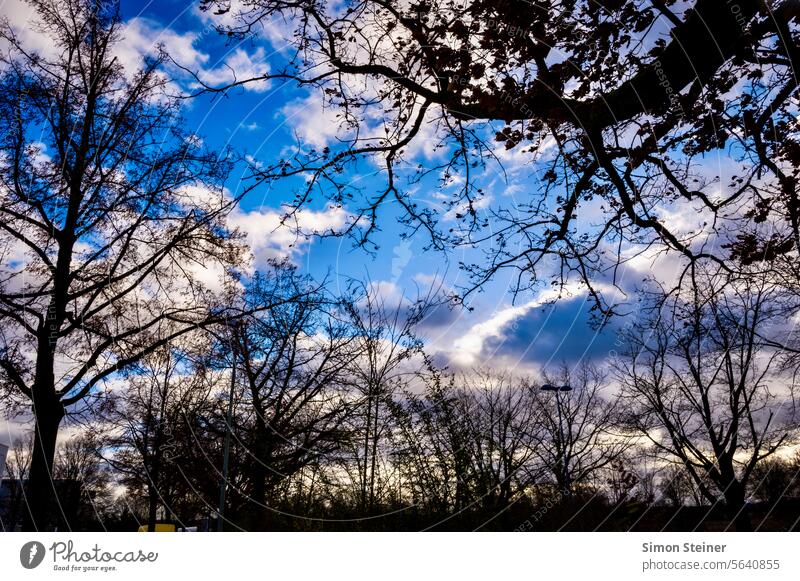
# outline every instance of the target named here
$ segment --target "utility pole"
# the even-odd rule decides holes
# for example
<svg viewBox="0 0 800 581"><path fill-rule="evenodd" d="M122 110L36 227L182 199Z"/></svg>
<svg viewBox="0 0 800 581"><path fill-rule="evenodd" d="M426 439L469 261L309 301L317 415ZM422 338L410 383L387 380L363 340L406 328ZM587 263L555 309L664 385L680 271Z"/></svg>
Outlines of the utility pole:
<svg viewBox="0 0 800 581"><path fill-rule="evenodd" d="M233 336L231 328L234 324L228 323L227 327L231 348L231 355L232 359L230 389L228 403L226 423L226 431L223 456L222 481L220 488L217 527L218 532L223 532L225 506L226 502L226 491L228 482L229 460L232 432L232 420L234 393L236 381L237 354L236 345L236 340Z"/></svg>
<svg viewBox="0 0 800 581"><path fill-rule="evenodd" d="M0 481L3 478L5 471L6 458L8 450L8 446L0 442Z"/></svg>

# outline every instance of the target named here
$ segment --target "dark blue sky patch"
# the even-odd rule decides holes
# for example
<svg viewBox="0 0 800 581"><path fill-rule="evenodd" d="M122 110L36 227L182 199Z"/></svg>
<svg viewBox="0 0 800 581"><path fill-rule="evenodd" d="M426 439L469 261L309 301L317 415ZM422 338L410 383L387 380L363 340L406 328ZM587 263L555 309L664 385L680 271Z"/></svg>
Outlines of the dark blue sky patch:
<svg viewBox="0 0 800 581"><path fill-rule="evenodd" d="M591 305L584 296L568 299L560 299L557 304L551 304L533 309L503 328L503 338L490 338L484 344L484 355L505 356L526 362L549 366L563 362L574 363L586 358L596 361L606 358L615 348L620 328L624 323L621 319L612 319L601 330L592 325L590 309Z"/></svg>

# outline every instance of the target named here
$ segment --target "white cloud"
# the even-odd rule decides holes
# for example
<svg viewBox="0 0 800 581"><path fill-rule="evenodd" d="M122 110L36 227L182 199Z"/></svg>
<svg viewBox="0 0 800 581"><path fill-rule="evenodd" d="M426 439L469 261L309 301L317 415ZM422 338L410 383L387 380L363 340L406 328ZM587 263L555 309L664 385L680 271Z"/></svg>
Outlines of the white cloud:
<svg viewBox="0 0 800 581"><path fill-rule="evenodd" d="M123 65L130 71L137 69L145 56L156 56L160 47L180 66L196 72L201 82L214 86L221 86L235 81L261 76L270 72L265 49L259 46L252 52L248 52L240 46L228 52L222 60L211 64L209 55L196 47L200 38L198 34L190 31L180 34L168 28L164 28L158 23L143 17L136 17L124 23L122 30L122 39L115 50ZM244 89L256 92L261 92L269 88L268 82L256 82L243 85ZM173 71L177 77L183 76L180 71Z"/></svg>
<svg viewBox="0 0 800 581"><path fill-rule="evenodd" d="M304 145L320 149L335 142L337 138L342 139L344 135L341 121L341 116L334 107L325 107L321 93L315 91L306 97L292 101L281 109L282 116L288 125L293 128L299 139Z"/></svg>
<svg viewBox="0 0 800 581"><path fill-rule="evenodd" d="M405 296L403 291L398 284L392 281L387 281L370 281L368 285L368 292L371 298L381 303L389 310L393 310L409 302Z"/></svg>
<svg viewBox="0 0 800 581"><path fill-rule="evenodd" d="M159 23L143 17L135 17L124 23L121 29L121 39L115 48L116 55L127 70L132 71L139 68L144 57L157 55L160 45L177 62L186 67L192 69L200 68L208 62L210 56L194 47L198 37L197 33L189 32L180 34L170 29L162 27Z"/></svg>
<svg viewBox="0 0 800 581"><path fill-rule="evenodd" d="M114 47L114 54L129 76L142 67L143 58L157 56L161 48L180 66L196 72L203 82L218 86L235 80L261 76L269 72L267 54L263 47L257 47L250 53L240 46L233 49L218 61L212 64L210 55L198 48L200 34L193 31L179 32L165 27L157 21L145 17L137 16L122 23L120 27L120 40ZM24 46L29 50L43 56L53 58L58 56L58 48L46 32L41 31L35 9L20 0L7 0L2 3L4 13ZM256 82L243 85L246 90L258 92L265 91L269 85L265 82ZM178 81L187 76L177 68L172 72Z"/></svg>
<svg viewBox="0 0 800 581"><path fill-rule="evenodd" d="M237 206L227 217L227 224L231 229L235 229L244 234L246 243L251 252L253 261L248 267L262 268L268 260L288 258L294 260L308 251L315 235L330 233L339 230L352 221L353 216L341 208L331 207L318 211L303 209L288 217L281 209L258 209L246 211ZM184 204L205 208L216 208L226 201L231 201L231 193L226 189L222 191L209 189L200 184L183 187L181 193ZM190 264L184 266L194 274L195 279L212 289L219 290L225 273L219 264L204 265Z"/></svg>
<svg viewBox="0 0 800 581"><path fill-rule="evenodd" d="M444 159L448 154L448 148L439 146L446 138L446 129L441 122L439 111L435 108L429 108L426 112L424 119L420 127L419 132L404 149L404 156L408 159L416 161L419 160L431 161ZM415 110L411 116L412 118L419 113Z"/></svg>
<svg viewBox="0 0 800 581"><path fill-rule="evenodd" d="M259 19L251 31L256 35L267 41L277 50L290 52L295 48L290 40L298 24L296 20L281 13L268 18ZM195 14L206 27L237 27L242 23L238 18L242 13L246 13L251 7L248 2L241 0L231 0L228 4L229 9L221 15L212 10L199 10L199 3L196 3Z"/></svg>
<svg viewBox="0 0 800 581"><path fill-rule="evenodd" d="M213 68L201 70L198 76L203 83L213 86L222 86L235 82L264 76L269 73L269 66L265 50L261 47L257 47L254 52L249 53L241 48L237 48L226 56L223 62ZM270 85L267 81L248 82L242 86L247 90L258 92L266 91Z"/></svg>
<svg viewBox="0 0 800 581"><path fill-rule="evenodd" d="M307 251L312 241L311 235L327 233L341 229L348 222L349 216L343 209L332 207L322 211L300 210L283 222L284 213L277 210L251 211L247 212L239 210L234 211L229 218L229 224L244 233L254 258L256 267L263 265L268 259L295 258Z"/></svg>
<svg viewBox="0 0 800 581"><path fill-rule="evenodd" d="M21 0L6 0L1 3L3 16L5 16L21 42L29 51L37 53L43 56L51 57L57 54L56 48L51 40L39 30L37 23L37 16L34 8L29 4ZM5 48L3 43L0 48Z"/></svg>
<svg viewBox="0 0 800 581"><path fill-rule="evenodd" d="M0 419L0 442L10 447L18 440L29 437L32 427L30 422L30 418L23 417L10 420ZM4 475L0 474L1 479Z"/></svg>

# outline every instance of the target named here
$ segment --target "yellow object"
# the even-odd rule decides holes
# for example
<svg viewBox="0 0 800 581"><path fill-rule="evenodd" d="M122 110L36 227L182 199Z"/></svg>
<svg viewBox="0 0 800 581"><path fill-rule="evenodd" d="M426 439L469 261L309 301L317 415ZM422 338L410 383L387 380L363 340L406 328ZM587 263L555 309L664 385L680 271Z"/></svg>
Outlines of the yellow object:
<svg viewBox="0 0 800 581"><path fill-rule="evenodd" d="M174 524L160 523L155 524L155 532L176 532L176 527ZM142 525L138 528L138 532L148 532L148 525Z"/></svg>

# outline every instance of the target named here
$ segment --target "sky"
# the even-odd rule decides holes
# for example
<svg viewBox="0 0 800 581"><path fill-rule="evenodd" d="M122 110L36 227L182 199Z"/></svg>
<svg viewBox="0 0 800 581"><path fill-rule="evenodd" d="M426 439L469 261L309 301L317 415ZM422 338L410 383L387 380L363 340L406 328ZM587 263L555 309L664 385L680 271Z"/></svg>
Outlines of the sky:
<svg viewBox="0 0 800 581"><path fill-rule="evenodd" d="M587 357L602 363L614 348L616 321L602 331L590 326L585 292L576 287L567 289L567 296L552 304L555 295L548 288L512 295L513 271L498 274L468 301L469 308L437 308L417 329L434 361L454 371L489 366L522 374L533 374L567 363L574 366ZM390 300L412 299L430 288L459 289L469 283L458 262L479 260L484 248L441 252L424 250L429 240L421 235L405 238L397 219L399 212L390 202L383 212L371 252L355 247L349 238L298 239L290 229L280 227L281 206L292 198L291 184L278 183L249 192L230 216L231 224L246 233L256 268L263 267L270 258L287 257L318 280L329 279L333 291L343 290L351 279L369 280ZM123 25L116 54L128 71L134 71L146 55L156 55L160 45L178 64L196 72L204 82L216 85L277 70L286 59L288 26L269 23L260 37L232 43L213 29L211 16L198 10L199 2L181 0L121 1ZM248 84L224 94L186 99L183 114L187 130L197 134L211 150L232 149L257 163L268 165L296 146L322 148L335 141L340 129L335 110L323 109L319 96L290 84L273 81ZM528 154L507 151L500 144L496 153L503 165L488 166L482 177L488 200L514 202L536 184L537 174ZM44 54L53 47L33 26L34 12L21 0L0 0L0 9L26 45ZM345 210L333 211L318 202L301 211L298 217L304 229L321 231L342 226L346 219ZM434 128L426 127L408 152L408 164L428 166L441 163L446 152L434 150ZM384 187L384 177L378 167L367 160L348 176L368 190ZM434 205L443 197L432 182L416 184L415 199ZM176 68L168 69L179 91L191 92L193 79ZM0 420L1 439L11 441L26 427L16 422L9 424ZM245 186L240 168L231 175L225 187L233 194ZM444 213L440 218L445 227L454 217Z"/></svg>
<svg viewBox="0 0 800 581"><path fill-rule="evenodd" d="M522 372L534 372L566 362L573 364L587 357L602 361L614 348L616 322L603 330L594 329L589 322L589 306L584 291L576 287L556 304L548 303L555 295L547 288L512 296L513 272L500 273L469 301L470 308L440 309L421 325L420 332L434 358L454 369L490 365ZM400 236L403 231L391 206L385 208L374 252L355 247L349 238L298 240L290 230L279 228L280 206L291 198L290 184L250 191L234 214L232 223L247 233L257 267L271 257L287 256L318 280L327 276L335 287L346 285L349 278L368 279L390 297L413 297L433 284L456 290L468 282L458 266L460 260L473 260L482 249L441 252L425 250L427 241L421 234L405 240ZM320 148L334 142L339 129L335 111L323 109L319 97L292 84L273 82L252 83L219 97L202 96L188 102L185 114L187 128L201 136L210 148L230 147L267 166L301 141L306 147ZM278 69L287 56L285 36L289 30L281 25L268 25L264 36L232 44L212 29L210 15L199 12L196 2L168 1L144 3L122 2L126 56L133 62L161 43L176 61L197 72L206 81L219 84L233 79L232 68L238 79ZM497 152L504 166L486 167L487 196L499 200L521 196L537 177L529 156L501 150ZM346 214L312 205L299 217L306 228L324 230L342 225ZM350 178L379 189L384 180L377 167L365 162ZM411 162L435 165L439 153L422 140L414 148ZM437 195L432 185L423 183L416 195L422 199ZM233 192L244 185L236 172L226 186ZM649 266L642 263L640 272L630 273L639 279ZM191 83L176 72L179 82Z"/></svg>
<svg viewBox="0 0 800 581"><path fill-rule="evenodd" d="M456 369L490 365L520 372L532 372L588 358L602 362L614 349L618 320L601 331L591 326L586 292L574 286L554 305L555 294L547 287L513 295L514 272L500 272L469 300L470 309L437 309L419 330L435 360ZM474 261L484 249L462 249L448 253L424 250L428 241L421 234L404 240L392 204L385 208L373 253L354 247L349 238L299 239L287 228L280 228L281 205L291 199L291 185L278 183L249 192L231 217L231 224L246 232L256 268L276 257L288 257L317 279L328 278L334 287L344 288L350 278L368 279L389 297L412 297L432 284L455 290L468 283L458 265L460 261ZM320 149L333 142L340 131L336 111L323 109L318 95L290 84L273 81L248 84L224 95L202 96L186 101L184 116L187 129L199 135L211 149L231 148L266 166L299 144ZM139 2L126 0L122 2L123 30L118 52L125 66L134 69L145 55L154 54L161 44L176 62L196 72L206 83L218 84L277 70L287 57L286 35L292 30L283 23L269 23L260 37L232 43L213 29L212 16L199 11L198 2L170 0ZM488 165L482 178L489 200L513 202L525 196L539 179L530 155L516 150L507 153L500 143L496 152L503 165ZM305 229L325 230L343 225L347 213L312 204L298 216ZM20 0L0 0L3 11L34 46L41 42L26 24L31 13ZM424 131L412 149L410 162L431 165L441 161L442 153L431 146L434 136ZM348 177L365 185L365 189L382 187L384 179L377 167L366 161ZM633 284L651 271L653 265L638 258L621 275ZM434 201L440 193L430 183L422 182L414 196L423 201ZM191 79L176 69L170 70L182 90L191 90ZM245 185L237 169L226 184L233 194ZM445 213L441 218L444 224L453 219Z"/></svg>
<svg viewBox="0 0 800 581"><path fill-rule="evenodd" d="M515 271L498 272L463 308L438 308L418 329L434 361L455 371L487 366L532 375L589 360L603 367L620 347L618 333L636 315L614 319L601 330L592 324L585 290L573 284L559 298L547 285L514 295ZM287 257L316 279L328 278L334 291L344 289L350 279L368 280L390 299L412 298L432 285L454 290L469 284L458 263L479 260L484 247L440 252L424 249L429 241L421 233L408 239L397 220L398 212L391 204L384 210L372 253L357 247L348 238L298 239L290 229L280 226L281 206L292 199L292 184L278 182L249 192L230 218L231 224L246 233L256 269L272 258ZM185 129L199 135L211 150L233 149L257 163L269 165L296 146L322 148L335 142L340 129L335 110L323 109L319 95L287 83L272 81L244 85L223 95L201 96L185 101ZM196 1L166 0L148 2L122 1L123 27L118 54L127 68L134 69L145 55L154 55L161 44L176 62L196 72L204 82L216 85L277 70L287 58L286 35L292 31L284 24L268 24L262 37L233 43L213 30L211 16L200 12ZM502 164L489 164L480 179L491 203L514 205L537 187L540 169L520 147L509 152L500 143L495 153ZM633 289L646 277L657 272L663 280L680 269L677 259L642 255L622 266L616 284L632 293L627 297L606 285L603 290L634 306ZM347 213L316 203L302 210L298 217L305 230L326 230L344 225ZM48 50L27 23L31 13L20 0L0 0L0 10L36 49ZM409 154L409 164L431 166L441 163L443 152L434 149L435 135L426 127ZM377 191L384 185L384 175L367 159L347 177ZM432 182L415 183L415 199L433 203L441 193ZM233 194L245 186L240 168L232 174L225 187ZM176 69L170 69L180 90L191 91L191 79ZM681 226L681 220L699 218L688 209L669 218L673 227ZM14 440L14 428L0 423L0 434L7 440ZM734 173L735 168L718 167L718 174ZM445 213L439 217L445 225L453 219ZM686 230L696 226L687 222Z"/></svg>

